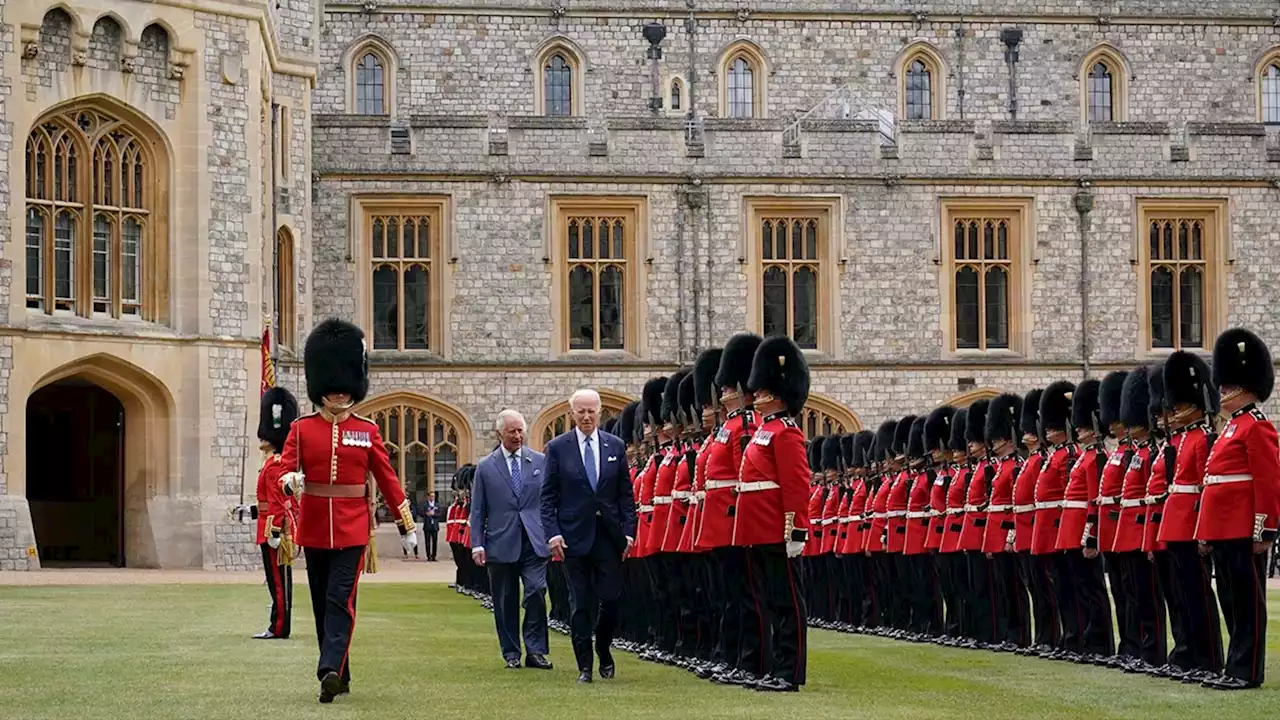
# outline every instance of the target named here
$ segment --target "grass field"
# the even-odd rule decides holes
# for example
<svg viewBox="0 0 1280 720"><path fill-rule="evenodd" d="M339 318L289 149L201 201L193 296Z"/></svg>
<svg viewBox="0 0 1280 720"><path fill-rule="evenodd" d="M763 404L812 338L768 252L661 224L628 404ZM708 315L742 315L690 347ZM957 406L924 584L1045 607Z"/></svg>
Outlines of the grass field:
<svg viewBox="0 0 1280 720"><path fill-rule="evenodd" d="M618 679L579 688L566 638L553 633L553 672L502 670L490 613L442 585L369 585L361 589L359 623L353 648L353 694L325 707L316 703L314 632L304 579L297 587L294 638L286 642L255 642L248 637L265 626L267 594L262 587L227 585L177 585L96 587L0 587L0 719L13 720L120 718L124 720L170 719L443 718L783 718L1034 718L1211 718L1225 720L1272 717L1280 703L1280 623L1271 624L1269 686L1259 691L1228 694L1097 668L811 630L808 685L800 694L764 694L701 682L684 671L640 662L618 652ZM1272 595L1272 617L1280 610L1280 599Z"/></svg>

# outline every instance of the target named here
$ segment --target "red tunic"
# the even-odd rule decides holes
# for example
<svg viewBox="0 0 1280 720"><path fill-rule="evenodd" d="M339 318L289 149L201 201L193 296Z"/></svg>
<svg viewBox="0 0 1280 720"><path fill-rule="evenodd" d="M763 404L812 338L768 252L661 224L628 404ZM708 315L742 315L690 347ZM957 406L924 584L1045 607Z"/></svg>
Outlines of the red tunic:
<svg viewBox="0 0 1280 720"><path fill-rule="evenodd" d="M1161 520L1158 538L1161 543L1176 542L1189 542L1195 540L1195 531L1209 452L1207 428L1198 423L1187 427L1175 435L1177 456L1173 474L1167 487L1168 495Z"/></svg>
<svg viewBox="0 0 1280 720"><path fill-rule="evenodd" d="M926 542L926 550L937 550L941 547L945 528L948 485L951 478L951 468L947 466L937 473L930 489L928 535Z"/></svg>
<svg viewBox="0 0 1280 720"><path fill-rule="evenodd" d="M885 552L887 521L887 511L892 482L888 476L881 474L879 478L879 485L876 489L871 502L872 511L870 524L867 529L866 548L868 552Z"/></svg>
<svg viewBox="0 0 1280 720"><path fill-rule="evenodd" d="M838 555L848 554L850 538L852 534L852 527L851 510L854 490L850 487L841 487L839 504L837 510L837 534L833 552Z"/></svg>
<svg viewBox="0 0 1280 720"><path fill-rule="evenodd" d="M1070 458L1076 453L1073 445L1063 445L1054 447L1047 458L1037 479L1035 494L1036 508L1031 551L1034 555L1050 554L1056 551L1058 531L1069 470Z"/></svg>
<svg viewBox="0 0 1280 720"><path fill-rule="evenodd" d="M292 498L284 494L280 480L287 470L280 460L280 455L273 453L265 459L259 473L256 490L257 510L258 514L255 539L255 543L262 544L269 540L272 532L292 534L296 526L296 515Z"/></svg>
<svg viewBox="0 0 1280 720"><path fill-rule="evenodd" d="M819 550L820 554L833 554L840 530L839 522L839 508L844 490L839 485L828 486L827 495L822 510L821 545Z"/></svg>
<svg viewBox="0 0 1280 720"><path fill-rule="evenodd" d="M1148 552L1162 551L1166 549L1165 543L1157 541L1167 497L1168 475L1176 465L1176 455L1179 437L1174 437L1167 443L1157 448L1154 453L1152 469L1148 477L1146 492L1143 503L1146 507L1143 532L1143 551ZM1175 455L1171 461L1165 458L1170 454Z"/></svg>
<svg viewBox="0 0 1280 720"><path fill-rule="evenodd" d="M980 460L972 473L967 490L963 516L963 524L957 548L962 551L979 551L983 549L987 520L991 480L994 473L994 467L986 460Z"/></svg>
<svg viewBox="0 0 1280 720"><path fill-rule="evenodd" d="M868 490L865 478L854 478L848 510L847 539L844 543L842 552L849 555L860 554L864 547L864 512L867 504Z"/></svg>
<svg viewBox="0 0 1280 720"><path fill-rule="evenodd" d="M908 471L902 470L894 476L888 497L886 509L887 516L886 523L887 536L886 545L886 551L892 553L902 553L905 547L906 537L906 516L908 508L908 497L910 486Z"/></svg>
<svg viewBox="0 0 1280 720"><path fill-rule="evenodd" d="M753 436L744 456L734 528L734 545L750 546L786 543L786 515L792 514L794 530L810 532L810 522L806 500L809 490L809 469L803 433L793 419L783 413L776 413L766 418Z"/></svg>
<svg viewBox="0 0 1280 720"><path fill-rule="evenodd" d="M1014 548L1016 552L1029 552L1032 547L1034 534L1035 506L1035 490L1045 457L1045 452L1037 450L1023 462L1015 480L1013 493L1015 532Z"/></svg>
<svg viewBox="0 0 1280 720"><path fill-rule="evenodd" d="M1096 445L1084 449L1070 471L1068 483L1064 493L1064 508L1061 515L1056 546L1058 550L1081 550L1085 545L1085 536L1090 517L1095 511L1100 484L1100 476L1106 460L1105 449L1100 445Z"/></svg>
<svg viewBox="0 0 1280 720"><path fill-rule="evenodd" d="M702 511L703 518L696 544L700 549L710 549L730 546L732 542L737 499L735 488L738 482L742 464L742 437L752 437L757 427L754 413L747 411L740 411L730 415L725 424L718 429L711 442L706 465L706 496Z"/></svg>
<svg viewBox="0 0 1280 720"><path fill-rule="evenodd" d="M693 473L690 460L697 460L692 455L695 451L690 443L682 441L677 444L675 458L676 470L671 494L672 499L666 525L660 547L662 552L673 553L678 551L681 537L691 509Z"/></svg>
<svg viewBox="0 0 1280 720"><path fill-rule="evenodd" d="M982 549L988 553L997 553L1004 552L1007 545L1013 544L1012 537L1016 534L1013 510L1013 498L1015 478L1018 468L1018 458L1014 455L1009 455L999 460L992 483L991 493L986 526Z"/></svg>
<svg viewBox="0 0 1280 720"><path fill-rule="evenodd" d="M649 539L649 554L662 552L662 546L672 508L672 497L679 465L683 456L677 442L662 450L662 459L658 468L652 502L654 508L651 531Z"/></svg>
<svg viewBox="0 0 1280 720"><path fill-rule="evenodd" d="M807 503L808 512L813 524L813 532L809 533L802 553L804 557L813 557L819 554L822 538L823 527L821 523L821 517L824 500L825 486L814 483L810 491Z"/></svg>
<svg viewBox="0 0 1280 720"><path fill-rule="evenodd" d="M874 476L863 479L863 494L865 498L856 517L860 517L861 521L857 523L857 540L858 544L855 548L857 552L865 553L869 551L873 533L872 526L874 511L874 502L878 492L878 488L875 484Z"/></svg>
<svg viewBox="0 0 1280 720"><path fill-rule="evenodd" d="M639 558L646 557L652 554L652 538L654 534L654 510L653 501L657 476L663 453L659 452L651 455L640 475L640 491L636 494L639 504L637 539L631 556Z"/></svg>
<svg viewBox="0 0 1280 720"><path fill-rule="evenodd" d="M1146 507L1144 501L1148 479L1152 469L1153 448L1149 442L1143 442L1133 446L1133 453L1124 473L1119 503L1109 511L1116 513L1116 523L1115 534L1110 547L1102 547L1117 553L1142 551L1146 516Z"/></svg>
<svg viewBox="0 0 1280 720"><path fill-rule="evenodd" d="M968 492L969 477L972 470L966 464L956 468L947 492L946 501L945 522L943 537L940 547L941 553L951 553L959 551L959 543L964 524L964 507Z"/></svg>
<svg viewBox="0 0 1280 720"><path fill-rule="evenodd" d="M468 501L461 506L460 513L460 534L459 543L469 548L471 547L470 506Z"/></svg>
<svg viewBox="0 0 1280 720"><path fill-rule="evenodd" d="M1251 405L1235 412L1215 444L1209 458L1205 489L1195 536L1197 540L1209 541L1243 539L1271 541L1280 525L1280 448L1276 429L1261 411Z"/></svg>
<svg viewBox="0 0 1280 720"><path fill-rule="evenodd" d="M307 486L332 485L364 486L371 476L387 505L397 514L396 524L406 530L416 529L410 510L376 424L367 418L352 414L334 423L320 412L298 418L291 427L280 461L284 468L301 470ZM304 487L299 505L298 528L295 541L300 547L334 549L368 545L373 526L371 489L356 497L322 497L317 493L308 493Z"/></svg>
<svg viewBox="0 0 1280 720"><path fill-rule="evenodd" d="M907 555L918 555L926 552L930 526L930 513L928 509L932 490L932 471L918 471L911 477L908 497L906 525L906 540L903 552Z"/></svg>
<svg viewBox="0 0 1280 720"><path fill-rule="evenodd" d="M695 472L691 488L690 509L688 519L683 528L677 551L686 553L706 551L697 547L695 540L700 531L703 503L705 497L706 465L711 438L709 435L699 446L695 459Z"/></svg>
<svg viewBox="0 0 1280 720"><path fill-rule="evenodd" d="M1134 447L1128 440L1122 440L1116 450L1111 453L1104 469L1099 489L1099 496L1096 502L1096 510L1098 517L1096 532L1098 549L1109 551L1113 548L1120 508L1119 503L1123 488L1124 479Z"/></svg>
<svg viewBox="0 0 1280 720"><path fill-rule="evenodd" d="M461 506L459 501L455 500L455 502L451 503L446 513L445 543L450 544L458 543L459 531L460 529L457 522L458 512Z"/></svg>

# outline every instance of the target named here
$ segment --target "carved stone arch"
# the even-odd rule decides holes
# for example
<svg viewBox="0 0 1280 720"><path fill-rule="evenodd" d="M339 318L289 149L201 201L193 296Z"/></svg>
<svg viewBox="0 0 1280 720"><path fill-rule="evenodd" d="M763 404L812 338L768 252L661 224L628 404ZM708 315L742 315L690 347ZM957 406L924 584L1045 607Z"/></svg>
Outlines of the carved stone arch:
<svg viewBox="0 0 1280 720"><path fill-rule="evenodd" d="M1274 76L1268 81L1272 84L1270 96L1268 96L1268 82L1267 75L1270 68L1275 67L1280 73L1280 46L1272 46L1255 55L1250 81L1254 88L1257 101L1257 121L1273 125L1280 122L1280 97L1276 97L1280 90L1275 84L1280 83Z"/></svg>
<svg viewBox="0 0 1280 720"><path fill-rule="evenodd" d="M542 408L536 417L527 436L527 443L536 450L541 450L551 439L573 427L568 402L560 401ZM625 406L636 399L621 393L607 389L596 389L601 399L601 424L617 416Z"/></svg>
<svg viewBox="0 0 1280 720"><path fill-rule="evenodd" d="M123 43L136 42L141 33L135 35L130 24L120 14L113 10L109 10L100 13L95 17L93 23L89 25L90 31L96 26L98 22L104 18L109 18L115 21L121 29Z"/></svg>
<svg viewBox="0 0 1280 720"><path fill-rule="evenodd" d="M1083 55L1077 67L1075 77L1079 84L1081 120L1086 124L1092 121L1090 114L1090 80L1092 68L1100 63L1109 71L1111 79L1110 97L1111 103L1111 122L1127 121L1128 114L1129 81L1133 78L1132 67L1123 52L1109 43L1102 43L1090 49Z"/></svg>
<svg viewBox="0 0 1280 720"><path fill-rule="evenodd" d="M547 94L544 77L544 69L547 63L558 54L563 59L570 73L570 99L569 116L582 116L585 112L585 74L591 70L587 53L576 42L564 35L558 34L545 39L531 55L530 70L534 82L533 111L534 115L547 115Z"/></svg>
<svg viewBox="0 0 1280 720"><path fill-rule="evenodd" d="M831 398L811 391L798 420L807 438L831 434L845 434L857 432L863 429L863 425L857 415L843 405Z"/></svg>
<svg viewBox="0 0 1280 720"><path fill-rule="evenodd" d="M371 48L376 49L394 63L397 69L402 66L402 59L394 45L377 33L366 33L353 41L348 45L342 56L340 63L340 69L348 71L359 53Z"/></svg>
<svg viewBox="0 0 1280 720"><path fill-rule="evenodd" d="M475 434L466 415L450 404L436 398L410 391L396 391L365 400L355 411L362 416L372 419L378 426L391 457L391 463L413 505L420 504L428 492L436 492L442 505L449 502L451 478L456 469L472 461L475 456L474 442Z"/></svg>
<svg viewBox="0 0 1280 720"><path fill-rule="evenodd" d="M86 36L91 31L93 24L86 25L84 17L81 12L65 2L58 2L46 8L40 14L38 19L42 22L51 13L57 10L61 10L70 18L72 36L74 39L77 35Z"/></svg>
<svg viewBox="0 0 1280 720"><path fill-rule="evenodd" d="M400 68L403 67L401 57L392 44L378 35L369 33L352 42L343 53L340 66L346 77L347 107L349 112L357 112L357 84L358 78L357 65L367 55L371 54L382 64L383 111L381 114L394 115L397 101L397 80Z"/></svg>
<svg viewBox="0 0 1280 720"><path fill-rule="evenodd" d="M892 76L895 82L898 99L897 108L898 117L908 119L908 68L918 60L929 74L930 85L929 96L931 107L930 117L914 119L936 120L945 119L947 91L947 83L950 73L950 69L939 48L927 40L920 39L909 43L900 51L893 65Z"/></svg>
<svg viewBox="0 0 1280 720"><path fill-rule="evenodd" d="M752 110L750 118L768 118L768 94L769 78L774 74L774 65L770 58L758 44L746 37L740 37L725 45L719 52L712 73L717 76L718 97L718 113L720 117L735 117L731 105L731 67L739 59L743 60L752 74L751 100ZM736 117L748 117L739 113Z"/></svg>
<svg viewBox="0 0 1280 720"><path fill-rule="evenodd" d="M939 407L944 406L950 406L958 409L965 408L979 400L991 400L1003 393L1000 390L988 387L978 388L957 395L939 404Z"/></svg>

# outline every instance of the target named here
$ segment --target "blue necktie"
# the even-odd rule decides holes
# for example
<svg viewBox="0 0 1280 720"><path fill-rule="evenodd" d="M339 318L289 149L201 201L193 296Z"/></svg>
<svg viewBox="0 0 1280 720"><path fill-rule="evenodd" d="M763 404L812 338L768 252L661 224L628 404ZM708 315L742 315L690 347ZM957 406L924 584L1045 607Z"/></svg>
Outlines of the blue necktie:
<svg viewBox="0 0 1280 720"><path fill-rule="evenodd" d="M521 494L522 484L520 465L520 459L518 455L513 455L510 459L510 478L512 489L517 497Z"/></svg>
<svg viewBox="0 0 1280 720"><path fill-rule="evenodd" d="M593 491L597 489L598 477L595 460L595 455L592 449L591 438L587 437L585 443L585 448L583 458L584 466L588 479Z"/></svg>

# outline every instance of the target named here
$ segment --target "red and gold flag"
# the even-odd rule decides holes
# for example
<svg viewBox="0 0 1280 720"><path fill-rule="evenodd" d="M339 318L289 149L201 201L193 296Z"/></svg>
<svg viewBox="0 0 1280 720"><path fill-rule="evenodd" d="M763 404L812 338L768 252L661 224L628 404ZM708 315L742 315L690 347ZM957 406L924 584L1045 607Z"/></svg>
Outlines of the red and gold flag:
<svg viewBox="0 0 1280 720"><path fill-rule="evenodd" d="M276 382L274 364L271 356L270 333L270 327L268 324L264 329L261 345L262 363L261 394L265 394L267 390L275 386Z"/></svg>

